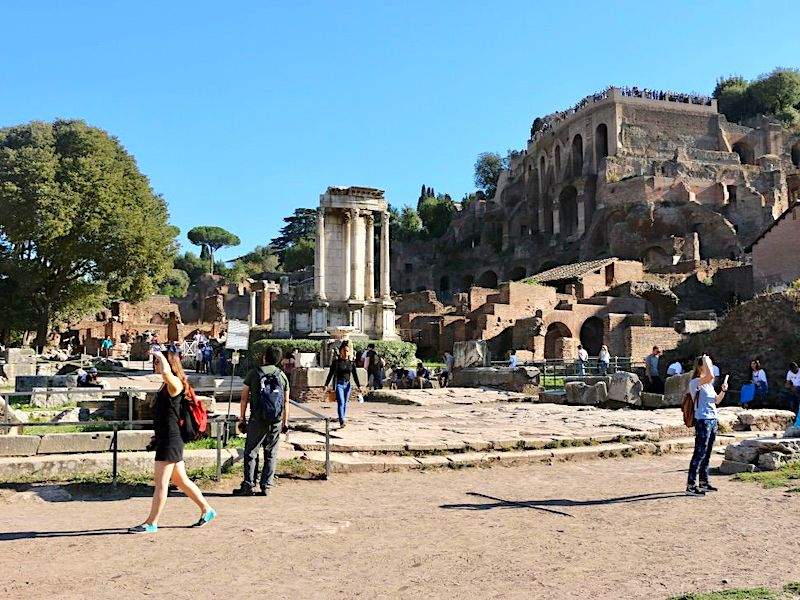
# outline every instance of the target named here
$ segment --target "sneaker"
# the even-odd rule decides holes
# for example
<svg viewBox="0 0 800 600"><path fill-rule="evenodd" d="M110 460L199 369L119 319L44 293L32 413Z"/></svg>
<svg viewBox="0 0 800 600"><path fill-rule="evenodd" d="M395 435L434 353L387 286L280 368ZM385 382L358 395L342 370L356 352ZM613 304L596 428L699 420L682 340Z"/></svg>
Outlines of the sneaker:
<svg viewBox="0 0 800 600"><path fill-rule="evenodd" d="M686 495L691 496L705 496L705 491L697 486L693 485L688 485L686 489Z"/></svg>
<svg viewBox="0 0 800 600"><path fill-rule="evenodd" d="M232 493L235 496L243 496L241 497L250 496L254 495L252 488L243 484L238 488L234 489Z"/></svg>
<svg viewBox="0 0 800 600"><path fill-rule="evenodd" d="M216 518L217 514L214 509L210 509L204 513L198 521L191 526L193 527L201 527L212 521Z"/></svg>
<svg viewBox="0 0 800 600"><path fill-rule="evenodd" d="M134 527L130 527L127 531L132 534L139 533L156 533L158 530L158 526L154 524L143 523Z"/></svg>
<svg viewBox="0 0 800 600"><path fill-rule="evenodd" d="M345 428L346 424L344 420L340 420L339 422L340 424L339 429Z"/></svg>
<svg viewBox="0 0 800 600"><path fill-rule="evenodd" d="M705 492L715 492L719 489L715 487L708 482L704 482L699 484L698 488Z"/></svg>
<svg viewBox="0 0 800 600"><path fill-rule="evenodd" d="M259 493L257 494L260 496L264 497L268 497L270 493L270 488L261 488Z"/></svg>

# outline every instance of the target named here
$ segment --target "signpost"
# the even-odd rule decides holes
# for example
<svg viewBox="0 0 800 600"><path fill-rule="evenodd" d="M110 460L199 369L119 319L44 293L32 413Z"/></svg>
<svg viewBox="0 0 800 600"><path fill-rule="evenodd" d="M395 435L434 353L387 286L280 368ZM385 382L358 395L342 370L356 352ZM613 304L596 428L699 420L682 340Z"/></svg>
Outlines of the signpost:
<svg viewBox="0 0 800 600"><path fill-rule="evenodd" d="M231 360L232 370L231 370L227 416L229 417L231 413L231 409L233 388L233 381L237 365L240 361L240 351L247 350L249 345L250 326L248 322L236 320L228 320L228 326L225 347L232 350ZM225 438L226 445L229 433L226 419Z"/></svg>

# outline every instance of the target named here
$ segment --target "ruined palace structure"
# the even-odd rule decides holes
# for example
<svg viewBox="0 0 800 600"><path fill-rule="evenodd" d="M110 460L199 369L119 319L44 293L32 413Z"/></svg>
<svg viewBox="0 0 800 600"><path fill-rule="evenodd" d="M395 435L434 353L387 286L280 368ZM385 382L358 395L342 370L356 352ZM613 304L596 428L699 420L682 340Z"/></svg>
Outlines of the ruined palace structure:
<svg viewBox="0 0 800 600"><path fill-rule="evenodd" d="M332 335L376 339L398 339L395 333L395 305L390 296L389 221L388 206L381 189L350 187L330 187L320 197L317 222L313 292L306 286L286 287L273 306L273 332L277 335L324 337ZM380 236L378 253L379 261L378 289L376 294L376 254L375 231L378 224Z"/></svg>
<svg viewBox="0 0 800 600"><path fill-rule="evenodd" d="M647 269L667 269L702 259L743 257L744 250L800 196L800 134L790 132L776 121L761 116L743 125L730 123L718 112L715 100L679 94L644 92L612 88L584 99L574 108L535 121L525 150L511 154L509 168L501 174L494 199L479 199L459 209L445 235L436 241L397 243L392 254L393 279L398 292L435 290L441 298L466 289L475 284L494 289L500 281L516 281L559 265L610 257L642 261Z"/></svg>

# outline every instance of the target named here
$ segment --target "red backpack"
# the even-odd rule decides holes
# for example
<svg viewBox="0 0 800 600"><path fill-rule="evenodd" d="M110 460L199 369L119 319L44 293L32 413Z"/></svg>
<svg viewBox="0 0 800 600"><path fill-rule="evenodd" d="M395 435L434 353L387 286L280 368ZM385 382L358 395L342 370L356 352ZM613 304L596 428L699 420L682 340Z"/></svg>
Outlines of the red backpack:
<svg viewBox="0 0 800 600"><path fill-rule="evenodd" d="M180 413L178 420L181 436L184 442L188 442L199 439L206 436L208 431L208 420L206 411L202 404L197 398L195 392L191 386L187 383L183 400L181 402Z"/></svg>

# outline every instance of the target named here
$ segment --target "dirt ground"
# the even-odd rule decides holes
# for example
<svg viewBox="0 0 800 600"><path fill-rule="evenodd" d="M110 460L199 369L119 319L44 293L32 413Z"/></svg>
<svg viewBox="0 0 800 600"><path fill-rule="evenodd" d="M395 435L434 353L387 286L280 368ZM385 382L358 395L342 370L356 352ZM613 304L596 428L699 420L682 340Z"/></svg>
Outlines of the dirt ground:
<svg viewBox="0 0 800 600"><path fill-rule="evenodd" d="M673 455L565 464L343 475L329 482L284 480L269 498L232 498L221 490L211 500L221 516L204 529L184 528L197 517L193 506L182 496L170 497L157 535L120 535L124 527L141 522L149 506L148 489L125 490L114 495L84 495L81 487L57 488L37 488L41 491L0 491L0 598L256 598L524 598L663 599L683 592L760 585L777 586L800 579L800 526L797 519L800 497L716 477L720 492L702 499L682 496L688 455Z"/></svg>

